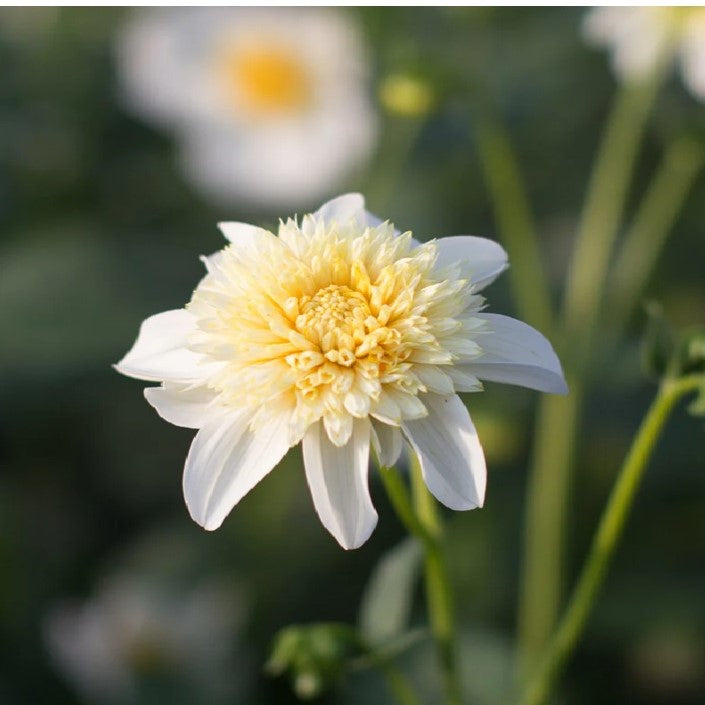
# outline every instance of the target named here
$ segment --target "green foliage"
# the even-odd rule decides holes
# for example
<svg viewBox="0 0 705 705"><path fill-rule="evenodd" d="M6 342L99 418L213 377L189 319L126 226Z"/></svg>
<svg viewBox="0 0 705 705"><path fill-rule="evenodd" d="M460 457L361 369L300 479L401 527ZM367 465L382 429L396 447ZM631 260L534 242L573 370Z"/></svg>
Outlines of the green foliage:
<svg viewBox="0 0 705 705"><path fill-rule="evenodd" d="M265 667L267 673L274 676L288 674L293 688L298 697L302 699L313 699L335 684L343 672L347 660L362 653L357 635L348 625L324 623L307 625L292 625L282 630L275 638L270 657Z"/></svg>
<svg viewBox="0 0 705 705"><path fill-rule="evenodd" d="M415 585L418 578L422 554L420 545L416 539L408 538L383 555L372 573L362 599L359 615L360 635L367 643L374 646L379 646L401 635L408 627Z"/></svg>

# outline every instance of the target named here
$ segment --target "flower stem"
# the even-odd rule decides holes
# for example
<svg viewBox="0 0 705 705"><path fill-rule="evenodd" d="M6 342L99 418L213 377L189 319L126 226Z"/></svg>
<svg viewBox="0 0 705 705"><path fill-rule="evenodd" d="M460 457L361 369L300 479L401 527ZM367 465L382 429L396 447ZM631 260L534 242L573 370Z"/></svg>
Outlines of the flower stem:
<svg viewBox="0 0 705 705"><path fill-rule="evenodd" d="M414 457L411 470L413 497L412 505L406 485L395 468L381 468L381 476L391 503L400 519L410 533L418 538L424 550L426 597L431 629L438 653L443 679L445 705L462 705L456 658L452 596L446 563L441 543L442 529L435 502L426 487L422 477L418 460Z"/></svg>
<svg viewBox="0 0 705 705"><path fill-rule="evenodd" d="M560 604L562 587L562 565L567 507L571 474L567 469L573 462L583 396L583 381L569 375L567 379L570 391L567 396L550 395L541 399L537 413L535 437L526 501L526 529L522 569L522 582L519 609L519 674L522 678L531 669L553 626ZM545 541L542 549L540 537Z"/></svg>
<svg viewBox="0 0 705 705"><path fill-rule="evenodd" d="M520 701L521 705L540 705L546 700L562 668L582 633L591 609L605 577L645 469L670 413L680 398L702 386L705 380L700 374L676 379L667 379L662 384L640 427L618 476L602 515L587 558L563 616L534 677L530 679Z"/></svg>
<svg viewBox="0 0 705 705"><path fill-rule="evenodd" d="M573 455L585 389L587 366L592 351L593 335L598 317L608 264L618 230L641 136L660 84L661 71L657 71L648 81L637 84L627 84L620 90L608 122L593 171L569 272L558 348L564 362L571 392L567 397L546 396L541 401L537 420L536 443L529 478L525 524L524 558L519 608L519 652L521 673L530 672L551 633L561 601L566 506L571 483Z"/></svg>
<svg viewBox="0 0 705 705"><path fill-rule="evenodd" d="M517 308L521 318L548 334L554 320L549 289L541 260L536 230L519 164L508 136L497 119L484 115L477 118L475 128L475 141L501 239L507 249L512 265L508 271Z"/></svg>
<svg viewBox="0 0 705 705"><path fill-rule="evenodd" d="M636 213L619 252L613 271L612 290L610 294L609 317L617 333L622 330L659 257L680 209L705 161L705 151L700 142L687 135L676 139L668 148L660 166Z"/></svg>
<svg viewBox="0 0 705 705"><path fill-rule="evenodd" d="M568 276L564 312L564 318L570 336L577 328L581 334L581 348L586 330L591 336L598 313L609 261L618 232L638 150L648 117L659 87L661 74L658 72L645 82L624 84L617 96L603 138L592 174Z"/></svg>
<svg viewBox="0 0 705 705"><path fill-rule="evenodd" d="M382 662L379 666L384 676L390 691L400 705L422 705L411 686L395 666L388 662Z"/></svg>

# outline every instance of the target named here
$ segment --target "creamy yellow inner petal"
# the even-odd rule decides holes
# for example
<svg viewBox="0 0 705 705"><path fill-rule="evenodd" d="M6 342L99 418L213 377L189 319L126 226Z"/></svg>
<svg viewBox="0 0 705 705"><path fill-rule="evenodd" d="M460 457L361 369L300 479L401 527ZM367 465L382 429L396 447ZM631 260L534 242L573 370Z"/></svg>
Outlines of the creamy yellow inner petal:
<svg viewBox="0 0 705 705"><path fill-rule="evenodd" d="M293 411L294 436L322 418L332 442L342 446L349 437L353 417L374 416L392 424L427 413L418 394L429 391L447 394L453 385L441 368L482 352L478 344L470 340L483 327L475 315L484 302L468 281L435 273L436 244L414 247L409 235L397 236L389 223L363 230L351 230L308 220L300 228L290 222L281 225L279 238L265 231L253 248L227 247L196 291L189 307L199 320L199 333L193 343L195 349L229 363L211 385L221 393L221 403L262 408L272 403L289 405ZM266 412L257 417L266 424Z"/></svg>

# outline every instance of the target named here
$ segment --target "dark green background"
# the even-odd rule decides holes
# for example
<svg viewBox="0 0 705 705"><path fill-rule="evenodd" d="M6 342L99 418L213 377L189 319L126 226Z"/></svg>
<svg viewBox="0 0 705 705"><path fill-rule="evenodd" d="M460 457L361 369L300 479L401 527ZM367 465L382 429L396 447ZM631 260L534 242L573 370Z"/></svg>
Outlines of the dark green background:
<svg viewBox="0 0 705 705"><path fill-rule="evenodd" d="M181 471L192 433L163 423L142 399L142 384L119 376L110 367L130 347L142 318L185 303L203 271L197 256L223 246L215 222L224 219L270 223L289 213L258 213L239 202L218 211L195 192L176 165L173 140L123 110L117 99L112 42L125 12L111 9L0 10L0 703L74 703L78 696L47 653L43 633L46 616L61 599L89 597L102 577L121 569L159 574L175 589L207 579L230 580L245 611L241 630L232 636L236 664L220 677L239 680L238 703L293 703L286 681L266 679L260 671L275 631L293 621L354 620L361 593L376 559L403 535L373 475L372 491L381 519L371 541L353 553L341 551L313 514L297 451L240 504L218 532L207 534L190 521L181 496ZM376 80L391 71L414 70L432 80L440 100L389 199L366 185L376 184L398 122L387 119L370 173L348 186L365 191L371 208L424 238L459 232L498 237L471 138L474 108L490 99L510 130L529 186L553 290L559 294L591 162L615 86L605 53L585 47L578 35L583 9L437 9L369 8L355 11L372 47ZM702 422L677 411L655 456L593 618L562 683L560 703L701 703L705 701L705 482ZM488 384L484 394L466 398L487 449L490 478L485 509L447 517L465 672L472 703L489 704L506 683L514 634L526 470L536 393ZM638 314L623 344L604 353L581 436L579 469L569 511L570 581L580 563L611 481L654 388L639 367L638 345L645 318ZM705 180L698 179L647 291L677 326L705 322ZM632 201L642 193L666 143L683 130L704 131L705 109L686 94L675 73L660 96L639 160ZM139 703L204 702L167 669L154 678L147 667ZM374 675L356 674L325 702L381 703L385 691ZM420 688L434 690L433 660L423 645L404 661ZM506 280L486 292L494 311L514 313ZM420 599L414 621L424 619Z"/></svg>

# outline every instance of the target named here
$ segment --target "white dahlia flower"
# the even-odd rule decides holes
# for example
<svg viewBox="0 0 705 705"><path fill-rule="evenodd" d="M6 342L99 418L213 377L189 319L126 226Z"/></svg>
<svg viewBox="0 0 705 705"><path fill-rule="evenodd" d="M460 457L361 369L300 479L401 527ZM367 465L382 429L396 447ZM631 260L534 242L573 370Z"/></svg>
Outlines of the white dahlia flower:
<svg viewBox="0 0 705 705"><path fill-rule="evenodd" d="M200 7L139 10L133 13L118 38L117 65L124 101L131 110L173 132L179 141L186 173L204 193L227 204L237 199L267 207L312 202L331 192L368 160L377 142L377 116L368 93L366 53L356 24L348 14L328 9L294 8Z"/></svg>
<svg viewBox="0 0 705 705"><path fill-rule="evenodd" d="M320 520L345 549L362 545L378 521L367 487L370 444L383 467L396 463L404 438L418 455L425 483L438 500L452 509L465 510L483 506L486 482L485 458L470 416L456 392L481 391L481 380L499 381L554 393L567 392L560 364L548 341L532 327L508 317L484 312L484 299L478 293L507 267L507 254L497 243L478 237L456 236L421 244L365 211L361 195L349 194L330 201L313 214L280 223L278 234L243 223L221 223L221 230L231 245L204 260L208 271L185 308L158 314L144 321L135 344L116 369L135 378L163 383L145 390L147 400L167 422L199 429L187 457L183 481L186 503L193 519L208 530L217 529L236 503L280 461L288 449L302 441L306 476Z"/></svg>
<svg viewBox="0 0 705 705"><path fill-rule="evenodd" d="M585 38L592 44L605 47L611 50L613 67L620 80L640 80L652 73L661 61L670 61L674 58L679 58L684 82L691 93L701 100L705 100L705 8L699 7L600 7L591 9L587 15L583 27Z"/></svg>

